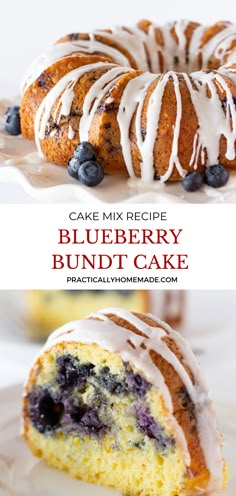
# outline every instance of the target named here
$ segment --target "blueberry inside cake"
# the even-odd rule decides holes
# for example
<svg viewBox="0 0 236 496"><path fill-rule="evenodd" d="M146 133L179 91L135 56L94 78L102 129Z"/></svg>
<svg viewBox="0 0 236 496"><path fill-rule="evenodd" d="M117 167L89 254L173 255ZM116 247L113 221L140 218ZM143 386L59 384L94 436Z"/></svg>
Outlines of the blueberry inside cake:
<svg viewBox="0 0 236 496"><path fill-rule="evenodd" d="M126 495L135 496L170 496L215 494L223 488L227 479L226 468L221 452L222 439L218 429L215 417L198 364L189 347L182 337L168 326L151 315L139 314L115 308L109 308L90 315L87 319L68 323L50 336L44 348L35 361L26 384L23 401L23 436L34 454L47 460L50 465L67 471L76 478L102 485L116 488Z"/></svg>

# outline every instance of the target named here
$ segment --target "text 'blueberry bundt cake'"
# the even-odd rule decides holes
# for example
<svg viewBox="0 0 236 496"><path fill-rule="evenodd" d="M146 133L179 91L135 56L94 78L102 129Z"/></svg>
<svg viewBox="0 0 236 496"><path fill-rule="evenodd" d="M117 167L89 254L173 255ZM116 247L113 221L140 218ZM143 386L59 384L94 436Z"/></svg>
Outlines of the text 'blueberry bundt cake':
<svg viewBox="0 0 236 496"><path fill-rule="evenodd" d="M143 19L134 28L118 27L108 30L97 30L89 34L71 34L61 39L29 67L22 87L21 116L22 135L26 138L35 139L39 150L50 162L65 166L79 142L88 141L94 146L97 160L107 173L141 177L145 183L155 179L166 180L179 180L191 171L203 172L207 166L218 164L236 170L235 139L236 135L236 26L228 22L219 22L209 27L188 21L180 21L169 23L162 27Z"/></svg>
<svg viewBox="0 0 236 496"><path fill-rule="evenodd" d="M226 485L227 471L221 452L222 439L219 433L214 413L199 366L189 346L181 336L161 321L149 314L139 314L116 308L109 308L90 315L87 319L71 322L54 332L35 361L25 387L23 403L23 436L34 454L44 458L52 466L66 470L76 478L114 488L129 496L175 496L207 494L216 494Z"/></svg>

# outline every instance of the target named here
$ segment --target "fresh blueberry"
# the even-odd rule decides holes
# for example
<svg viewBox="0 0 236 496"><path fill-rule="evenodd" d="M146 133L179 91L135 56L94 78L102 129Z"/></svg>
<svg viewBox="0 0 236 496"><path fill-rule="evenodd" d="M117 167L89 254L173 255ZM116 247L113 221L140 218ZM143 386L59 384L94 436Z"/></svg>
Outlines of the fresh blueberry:
<svg viewBox="0 0 236 496"><path fill-rule="evenodd" d="M218 188L224 186L227 182L229 178L229 173L225 168L225 167L219 164L215 164L217 165L213 165L206 168L204 176L204 180L206 184L214 188Z"/></svg>
<svg viewBox="0 0 236 496"><path fill-rule="evenodd" d="M92 187L97 185L103 180L104 176L104 171L101 165L94 161L86 161L79 167L78 172L78 178L81 183L87 186L88 186Z"/></svg>
<svg viewBox="0 0 236 496"><path fill-rule="evenodd" d="M92 160L96 160L95 156L94 149L91 143L84 141L77 145L77 146L74 152L74 156L78 159L80 164Z"/></svg>
<svg viewBox="0 0 236 496"><path fill-rule="evenodd" d="M203 175L198 172L192 172L190 173L189 173L184 177L182 181L182 185L185 190L189 192L193 192L199 190L201 187L203 183Z"/></svg>
<svg viewBox="0 0 236 496"><path fill-rule="evenodd" d="M80 166L80 163L78 159L74 156L72 156L68 161L67 170L69 175L74 178L78 179L78 170Z"/></svg>
<svg viewBox="0 0 236 496"><path fill-rule="evenodd" d="M9 107L8 108L6 112L7 115L8 113L11 114L19 113L20 111L20 107L16 105L15 106Z"/></svg>
<svg viewBox="0 0 236 496"><path fill-rule="evenodd" d="M51 395L47 389L37 388L29 394L29 414L32 422L36 428L39 432L43 433L47 431L49 432L57 428L59 424L64 412L64 408L63 403L54 401Z"/></svg>
<svg viewBox="0 0 236 496"><path fill-rule="evenodd" d="M9 134L13 135L17 135L21 134L20 114L20 110L19 106L8 107L6 114L5 127L5 129Z"/></svg>

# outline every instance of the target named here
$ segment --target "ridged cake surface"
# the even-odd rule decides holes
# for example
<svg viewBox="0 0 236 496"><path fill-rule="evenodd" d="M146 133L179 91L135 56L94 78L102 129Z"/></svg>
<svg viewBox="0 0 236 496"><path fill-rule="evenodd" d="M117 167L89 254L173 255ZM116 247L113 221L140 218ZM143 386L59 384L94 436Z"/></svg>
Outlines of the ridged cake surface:
<svg viewBox="0 0 236 496"><path fill-rule="evenodd" d="M189 172L196 170L203 171L206 166L220 164L232 169L236 168L235 142L236 138L236 26L229 22L219 22L209 27L188 21L182 20L169 23L161 27L149 21L142 21L132 28L118 27L108 30L96 30L89 34L74 33L61 39L31 65L24 79L21 107L21 121L23 137L31 139L35 138L39 150L49 161L65 166L72 155L77 144L82 141L89 141L94 145L97 159L109 174L126 174L132 177L140 177L147 183L155 179L166 180L179 180Z"/></svg>

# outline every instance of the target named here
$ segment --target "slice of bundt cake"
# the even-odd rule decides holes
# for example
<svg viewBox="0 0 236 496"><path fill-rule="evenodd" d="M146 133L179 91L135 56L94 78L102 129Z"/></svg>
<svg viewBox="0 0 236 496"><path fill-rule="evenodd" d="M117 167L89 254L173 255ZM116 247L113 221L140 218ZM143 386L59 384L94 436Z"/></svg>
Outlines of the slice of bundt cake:
<svg viewBox="0 0 236 496"><path fill-rule="evenodd" d="M226 468L221 452L222 439L218 430L214 412L197 361L185 340L168 326L151 315L139 314L115 308L109 308L90 315L86 320L70 322L51 335L42 352L35 360L25 387L23 403L23 436L34 454L47 460L52 466L69 471L72 476L87 481L113 487L130 496L174 496L208 494L216 494L226 485Z"/></svg>
<svg viewBox="0 0 236 496"><path fill-rule="evenodd" d="M125 309L131 308L135 311L139 311L145 313L149 311L151 298L149 292L145 290L47 290L32 290L27 292L25 303L26 307L26 328L27 336L32 339L45 341L54 329L59 327L71 320L78 320L86 317L90 312L95 311L103 307L119 306ZM183 318L183 308L182 301L178 300L173 291L165 291L163 301L163 313L167 322L171 319L176 319L178 325L178 319ZM167 314L167 305L170 310Z"/></svg>

